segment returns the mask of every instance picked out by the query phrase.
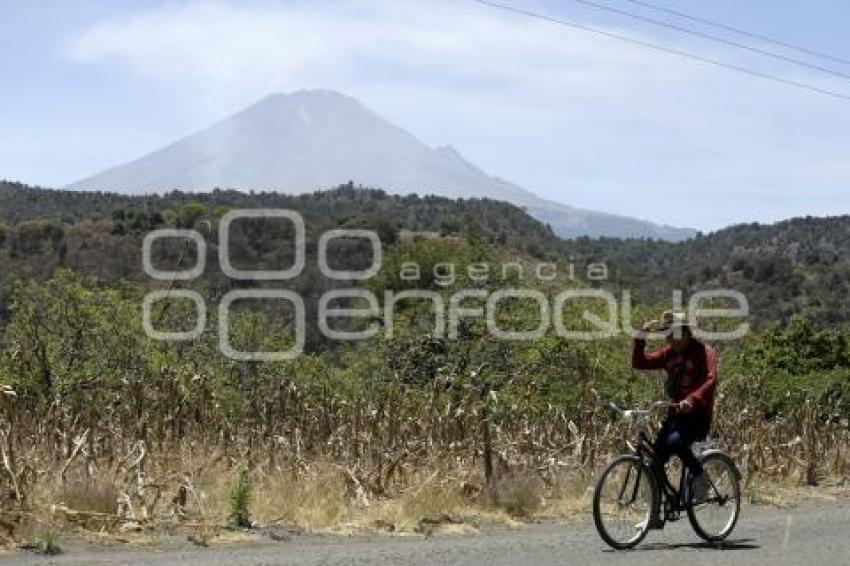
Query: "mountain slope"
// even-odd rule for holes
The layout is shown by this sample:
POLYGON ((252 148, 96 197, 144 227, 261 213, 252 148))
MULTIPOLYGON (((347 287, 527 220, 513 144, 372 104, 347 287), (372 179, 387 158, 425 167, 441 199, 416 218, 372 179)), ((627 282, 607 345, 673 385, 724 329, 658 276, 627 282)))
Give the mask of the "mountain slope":
POLYGON ((330 188, 349 181, 398 193, 425 193, 454 198, 489 197, 526 207, 531 215, 550 224, 559 235, 566 237, 581 236, 645 237, 678 240, 692 236, 694 232, 630 218, 584 210, 545 200, 515 185, 485 173, 463 158, 458 151, 448 146, 433 150, 404 130, 385 121, 354 99, 332 91, 315 90, 269 96, 250 107, 206 129, 134 161, 71 184, 68 188, 82 190, 110 190, 135 194, 158 193, 174 189, 205 191, 217 187, 247 190, 270 190, 291 193, 330 188))

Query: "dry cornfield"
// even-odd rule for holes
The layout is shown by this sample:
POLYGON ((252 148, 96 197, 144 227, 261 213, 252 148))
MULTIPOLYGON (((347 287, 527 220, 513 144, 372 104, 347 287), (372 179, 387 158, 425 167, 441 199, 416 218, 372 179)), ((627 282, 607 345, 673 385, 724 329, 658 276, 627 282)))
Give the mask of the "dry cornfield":
MULTIPOLYGON (((323 407, 306 398, 294 385, 280 389, 279 410, 263 423, 209 423, 196 413, 182 423, 145 421, 145 427, 124 427, 120 420, 78 412, 76 416, 57 400, 45 416, 19 409, 14 390, 4 389, 0 451, 2 455, 2 526, 10 540, 33 522, 106 532, 161 525, 212 530, 227 524, 228 494, 238 469, 246 469, 251 482, 250 514, 261 525, 283 524, 308 529, 347 529, 429 530, 435 525, 539 516, 565 516, 585 509, 588 488, 598 468, 624 446, 628 426, 614 421, 590 392, 578 411, 552 407, 542 412, 523 411, 515 406, 494 410, 494 395, 468 390, 462 397, 445 392, 437 382, 426 388, 397 383, 357 403, 323 407)), ((765 484, 846 486, 850 471, 850 436, 846 424, 822 419, 812 403, 802 402, 794 414, 771 420, 723 401, 735 392, 722 387, 712 439, 734 455, 751 489, 765 484)))

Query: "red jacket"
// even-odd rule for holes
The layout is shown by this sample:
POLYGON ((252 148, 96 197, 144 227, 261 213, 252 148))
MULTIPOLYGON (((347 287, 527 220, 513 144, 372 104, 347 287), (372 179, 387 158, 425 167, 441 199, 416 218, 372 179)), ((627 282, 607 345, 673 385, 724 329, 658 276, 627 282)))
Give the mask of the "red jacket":
POLYGON ((646 339, 636 337, 633 341, 632 359, 631 363, 633 368, 642 370, 665 369, 667 376, 667 393, 676 403, 688 398, 694 406, 689 414, 706 416, 710 420, 712 416, 717 378, 717 359, 715 349, 692 338, 685 352, 678 353, 669 344, 646 354, 646 339))

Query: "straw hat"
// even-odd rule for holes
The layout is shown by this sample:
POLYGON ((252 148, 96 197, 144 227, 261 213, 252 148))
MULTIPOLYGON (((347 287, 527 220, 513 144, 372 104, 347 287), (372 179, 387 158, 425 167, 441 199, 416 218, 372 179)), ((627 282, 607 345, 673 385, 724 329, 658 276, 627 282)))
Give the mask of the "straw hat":
POLYGON ((687 313, 680 311, 676 311, 668 310, 663 312, 660 320, 654 320, 649 323, 651 332, 665 332, 676 329, 681 329, 683 328, 690 329, 687 313))

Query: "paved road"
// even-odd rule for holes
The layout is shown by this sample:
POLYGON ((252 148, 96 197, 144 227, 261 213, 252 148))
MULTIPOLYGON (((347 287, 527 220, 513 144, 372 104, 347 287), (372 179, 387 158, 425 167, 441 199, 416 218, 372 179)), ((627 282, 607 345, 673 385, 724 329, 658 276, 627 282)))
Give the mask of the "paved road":
POLYGON ((515 530, 489 529, 479 534, 458 536, 410 537, 363 537, 297 536, 283 543, 267 539, 247 544, 200 548, 177 538, 166 542, 160 550, 142 550, 126 547, 98 548, 81 542, 63 541, 64 554, 50 559, 30 553, 0 554, 0 563, 76 565, 116 564, 227 564, 250 565, 398 565, 539 566, 627 564, 631 566, 677 564, 698 565, 702 564, 844 566, 850 565, 850 501, 836 503, 808 504, 785 510, 760 507, 744 507, 738 526, 727 544, 719 549, 699 543, 686 521, 670 525, 662 532, 653 531, 635 551, 615 552, 608 550, 595 533, 590 520, 569 524, 551 523, 525 526, 515 530))

